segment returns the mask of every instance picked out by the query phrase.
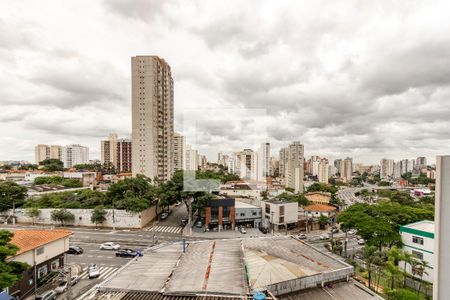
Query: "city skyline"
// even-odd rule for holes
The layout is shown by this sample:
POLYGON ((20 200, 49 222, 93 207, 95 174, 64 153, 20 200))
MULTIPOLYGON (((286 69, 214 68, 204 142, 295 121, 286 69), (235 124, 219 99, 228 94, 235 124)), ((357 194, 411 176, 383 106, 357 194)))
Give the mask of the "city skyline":
MULTIPOLYGON (((39 143, 62 145, 75 143, 89 146, 92 158, 100 158, 99 140, 111 132, 131 137, 131 87, 129 58, 136 55, 159 55, 172 66, 175 92, 175 131, 184 132, 180 127, 180 114, 186 109, 202 107, 224 108, 255 108, 267 110, 268 115, 257 122, 267 125, 267 139, 275 151, 296 140, 305 145, 305 156, 318 155, 332 159, 350 157, 356 162, 378 164, 381 158, 399 159, 425 156, 434 164, 434 156, 450 151, 448 129, 449 94, 448 71, 445 67, 449 54, 445 29, 448 11, 445 2, 436 2, 433 7, 417 2, 392 6, 387 1, 359 6, 357 16, 349 20, 348 15, 354 12, 355 2, 349 2, 330 5, 258 2, 227 9, 225 3, 212 4, 160 2, 88 2, 79 1, 62 5, 57 3, 1 3, 0 42, 1 64, 7 72, 1 72, 0 82, 5 88, 0 91, 0 129, 0 160, 33 160, 33 147, 39 143), (84 12, 83 22, 79 23, 72 11, 84 12), (99 44, 98 32, 102 33, 103 38, 99 44), (156 37, 148 43, 148 36, 156 37)), ((200 129, 211 138, 198 141, 198 151, 213 160, 217 152, 250 148, 242 126, 237 124, 231 128, 217 124, 201 124, 200 129), (217 137, 221 137, 221 146, 216 143, 217 137)))

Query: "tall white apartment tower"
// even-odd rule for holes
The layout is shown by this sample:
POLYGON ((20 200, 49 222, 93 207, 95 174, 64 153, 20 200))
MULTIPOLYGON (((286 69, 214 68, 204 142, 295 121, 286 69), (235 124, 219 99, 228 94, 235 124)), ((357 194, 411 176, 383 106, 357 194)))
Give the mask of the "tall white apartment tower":
POLYGON ((288 146, 288 153, 286 171, 287 176, 286 177, 286 186, 292 188, 297 193, 303 192, 304 166, 304 145, 296 141, 288 146))
POLYGON ((89 161, 89 148, 87 147, 76 144, 71 144, 73 145, 64 146, 62 150, 62 159, 65 168, 70 168, 78 164, 87 164, 89 161))
POLYGON ((174 133, 173 143, 173 147, 174 167, 174 171, 177 170, 181 170, 185 169, 186 163, 186 148, 185 137, 179 133, 174 133))
POLYGON ((288 148, 281 148, 279 152, 279 176, 282 177, 286 177, 287 164, 288 158, 288 148))
POLYGON ((450 230, 450 218, 448 217, 450 214, 450 156, 438 156, 436 160, 436 172, 435 217, 435 229, 434 264, 434 274, 433 295, 433 299, 448 299, 450 292, 450 234, 448 234, 450 230))
POLYGON ((133 175, 142 174, 152 179, 156 178, 163 181, 169 180, 172 176, 174 167, 173 150, 174 120, 174 97, 173 80, 171 74, 171 68, 165 60, 155 56, 137 56, 131 58, 132 80, 132 171, 133 175))
POLYGON ((265 181, 266 177, 270 176, 271 172, 270 153, 270 143, 266 142, 267 143, 262 143, 259 149, 258 148, 257 161, 258 161, 257 166, 258 181, 265 181))
POLYGON ((322 183, 328 184, 329 180, 329 164, 327 159, 323 158, 324 159, 321 159, 319 164, 318 167, 318 180, 321 184, 322 183))

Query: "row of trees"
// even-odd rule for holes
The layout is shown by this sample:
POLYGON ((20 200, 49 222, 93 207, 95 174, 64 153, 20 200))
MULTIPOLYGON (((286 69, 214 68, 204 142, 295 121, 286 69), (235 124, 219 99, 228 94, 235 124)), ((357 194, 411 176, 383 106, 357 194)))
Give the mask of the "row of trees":
POLYGON ((35 178, 34 183, 35 185, 50 184, 61 185, 65 187, 70 188, 82 187, 82 182, 79 180, 75 178, 64 178, 60 176, 40 176, 35 178))

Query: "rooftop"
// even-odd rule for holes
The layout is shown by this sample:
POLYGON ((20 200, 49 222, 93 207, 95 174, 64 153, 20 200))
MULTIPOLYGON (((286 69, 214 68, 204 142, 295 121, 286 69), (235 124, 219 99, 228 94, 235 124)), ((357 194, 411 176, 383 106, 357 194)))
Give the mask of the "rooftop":
POLYGON ((408 224, 400 227, 404 228, 408 228, 417 230, 430 233, 434 233, 435 230, 434 221, 426 220, 422 221, 421 221, 414 223, 408 224))
POLYGON ((306 211, 308 211, 317 212, 315 211, 322 212, 330 212, 338 210, 336 208, 336 207, 328 205, 320 204, 315 204, 307 206, 303 209, 306 211))
POLYGON ((260 200, 267 203, 275 204, 279 205, 277 204, 283 204, 296 203, 298 202, 291 201, 284 199, 277 198, 273 198, 273 199, 260 200))
POLYGON ((12 239, 10 243, 15 245, 19 247, 19 250, 16 254, 16 256, 20 254, 42 246, 57 240, 65 238, 73 234, 72 232, 67 230, 16 230, 12 239))
POLYGON ((158 292, 167 295, 208 295, 239 296, 246 295, 255 289, 263 288, 273 290, 276 295, 291 292, 293 286, 300 289, 315 287, 318 283, 344 279, 349 275, 353 274, 353 268, 345 263, 323 253, 311 246, 291 237, 281 237, 233 239, 188 242, 186 252, 182 254, 182 243, 176 243, 159 246, 146 252, 144 256, 131 262, 99 287, 100 291, 127 291, 158 292), (291 288, 286 291, 286 286, 291 288))
POLYGON ((261 208, 259 207, 254 205, 239 201, 235 201, 235 208, 261 208))

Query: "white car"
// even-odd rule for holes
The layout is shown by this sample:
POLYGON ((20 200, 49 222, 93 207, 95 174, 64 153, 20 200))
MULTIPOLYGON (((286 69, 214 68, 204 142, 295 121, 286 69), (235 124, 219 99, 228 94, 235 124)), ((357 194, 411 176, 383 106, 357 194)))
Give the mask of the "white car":
POLYGON ((360 245, 364 245, 365 244, 365 240, 361 238, 362 239, 360 239, 356 242, 360 245))
POLYGON ((120 249, 120 245, 116 243, 112 242, 107 242, 100 245, 100 247, 101 250, 118 250, 120 249))
POLYGON ((61 281, 58 285, 54 290, 57 294, 60 294, 65 292, 68 286, 68 282, 66 281, 61 281))
POLYGON ((241 228, 240 231, 242 234, 246 234, 247 233, 245 229, 243 228, 241 228))
POLYGON ((325 234, 320 235, 320 240, 325 240, 329 238, 329 235, 325 233, 325 234))
POLYGON ((357 230, 353 229, 351 229, 348 231, 348 235, 349 234, 353 235, 357 233, 357 230))
POLYGON ((100 272, 99 269, 98 269, 96 264, 91 264, 88 268, 88 277, 89 279, 96 278, 100 276, 100 272))

